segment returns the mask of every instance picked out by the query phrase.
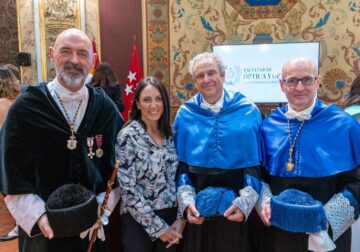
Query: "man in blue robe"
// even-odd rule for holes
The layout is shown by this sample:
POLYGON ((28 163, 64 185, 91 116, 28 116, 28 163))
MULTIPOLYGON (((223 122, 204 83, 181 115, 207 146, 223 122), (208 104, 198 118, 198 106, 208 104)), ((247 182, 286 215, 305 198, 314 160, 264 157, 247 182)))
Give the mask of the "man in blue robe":
POLYGON ((225 76, 225 71, 223 63, 215 53, 203 53, 194 57, 189 66, 189 70, 195 82, 196 87, 199 92, 192 98, 181 106, 177 114, 174 125, 174 138, 180 163, 177 182, 178 190, 177 194, 180 212, 188 221, 184 236, 183 251, 194 252, 228 251, 247 252, 252 251, 251 247, 249 227, 245 222, 257 200, 261 185, 259 179, 259 163, 258 130, 261 120, 260 112, 254 104, 240 93, 228 93, 223 87, 225 76), (232 190, 236 195, 222 211, 213 211, 215 216, 208 217, 197 208, 196 196, 209 187, 226 188, 232 190))
MULTIPOLYGON (((303 58, 295 58, 284 65, 280 82, 281 88, 288 100, 288 104, 276 110, 263 121, 260 130, 264 171, 263 181, 260 197, 256 207, 267 227, 262 232, 261 238, 260 251, 299 252, 308 251, 350 251, 351 239, 350 225, 359 217, 360 189, 360 128, 358 123, 349 115, 334 105, 325 105, 315 97, 320 84, 320 78, 316 64, 311 60, 303 58), (275 215, 280 213, 271 212, 271 199, 273 195, 277 195, 287 189, 296 189, 307 193, 324 205, 321 214, 325 214, 327 223, 327 230, 314 234, 287 232, 285 227, 275 227, 271 217, 276 220, 275 215)), ((312 223, 306 223, 306 209, 303 216, 292 215, 303 225, 312 225, 312 223)), ((295 203, 297 199, 292 199, 295 203)))

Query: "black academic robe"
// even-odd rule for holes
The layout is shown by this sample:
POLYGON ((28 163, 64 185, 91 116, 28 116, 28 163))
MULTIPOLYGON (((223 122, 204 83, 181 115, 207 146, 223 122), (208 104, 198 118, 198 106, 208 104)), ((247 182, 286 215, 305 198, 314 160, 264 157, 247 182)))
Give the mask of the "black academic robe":
MULTIPOLYGON (((205 221, 200 225, 187 223, 183 235, 184 237, 181 246, 181 252, 230 252, 234 251, 239 252, 253 252, 253 246, 250 229, 249 222, 245 221, 240 223, 238 222, 228 221, 224 216, 205 217, 205 221)), ((185 163, 181 162, 178 169, 178 174, 184 173, 188 175, 193 185, 196 194, 209 186, 222 187, 233 190, 239 197, 239 190, 244 187, 244 176, 251 176, 258 179, 260 172, 260 168, 255 166, 241 169, 216 169, 192 166, 185 163)), ((186 213, 183 217, 186 218, 186 213)))
MULTIPOLYGON (((54 100, 45 83, 33 87, 29 86, 24 92, 14 103, 10 109, 6 120, 2 128, 0 142, 0 166, 1 172, 0 189, 2 193, 14 195, 32 193, 38 195, 46 202, 47 198, 56 188, 68 183, 78 183, 87 188, 96 194, 106 191, 107 182, 111 175, 115 161, 115 147, 116 136, 124 122, 108 96, 102 91, 88 86, 89 92, 89 99, 84 117, 75 135, 78 142, 75 150, 69 150, 66 145, 70 135, 70 128, 69 124, 54 100), (102 135, 102 148, 104 153, 101 158, 95 157, 91 160, 88 155, 87 137, 95 137, 95 135, 102 135)), ((77 237, 50 240, 41 238, 41 235, 31 239, 26 233, 20 231, 19 247, 20 251, 35 252, 50 251, 85 251, 86 243, 77 237)), ((33 229, 32 234, 40 233, 36 224, 33 229)))

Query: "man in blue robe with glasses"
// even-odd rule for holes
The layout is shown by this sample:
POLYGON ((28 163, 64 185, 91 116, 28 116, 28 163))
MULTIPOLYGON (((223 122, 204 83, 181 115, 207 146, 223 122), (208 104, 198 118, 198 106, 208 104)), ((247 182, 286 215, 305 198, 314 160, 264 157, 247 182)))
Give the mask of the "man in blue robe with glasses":
POLYGON ((265 225, 260 236, 260 251, 298 252, 311 251, 335 251, 350 252, 351 240, 351 224, 359 217, 360 189, 360 127, 356 120, 334 105, 326 105, 315 97, 320 84, 320 77, 317 66, 312 60, 305 58, 297 58, 291 60, 284 65, 280 82, 281 88, 288 100, 288 104, 276 110, 264 120, 260 128, 260 133, 263 161, 263 180, 260 197, 256 207, 265 225), (314 201, 320 202, 320 206, 308 205, 299 198, 290 196, 301 194, 286 193, 294 190, 310 195, 314 201), (308 221, 315 216, 325 220, 325 224, 316 232, 306 231, 319 228, 318 223, 308 221), (286 195, 280 203, 274 199, 279 199, 279 194, 286 195), (288 220, 283 216, 292 216, 288 220))

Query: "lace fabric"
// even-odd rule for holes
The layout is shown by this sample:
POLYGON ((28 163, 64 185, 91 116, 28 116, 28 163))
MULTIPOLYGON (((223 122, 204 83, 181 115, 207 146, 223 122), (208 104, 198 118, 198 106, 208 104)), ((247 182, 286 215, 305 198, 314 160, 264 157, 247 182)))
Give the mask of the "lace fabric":
POLYGON ((257 192, 250 186, 246 186, 246 187, 240 190, 240 196, 236 198, 233 202, 236 206, 238 206, 245 216, 245 219, 247 219, 251 212, 257 201, 259 196, 257 192))
POLYGON ((354 208, 350 205, 350 201, 345 197, 344 197, 342 193, 338 193, 333 196, 325 205, 325 213, 329 223, 332 229, 333 235, 333 240, 336 241, 352 224, 355 220, 354 208))
POLYGON ((260 183, 262 184, 260 193, 259 198, 256 204, 256 208, 259 213, 260 214, 262 210, 264 205, 269 203, 271 199, 272 195, 273 196, 269 186, 267 183, 263 182, 260 183))
POLYGON ((180 213, 183 214, 186 208, 187 207, 191 204, 195 204, 195 196, 196 196, 194 187, 193 187, 189 185, 184 185, 177 188, 177 200, 180 213))

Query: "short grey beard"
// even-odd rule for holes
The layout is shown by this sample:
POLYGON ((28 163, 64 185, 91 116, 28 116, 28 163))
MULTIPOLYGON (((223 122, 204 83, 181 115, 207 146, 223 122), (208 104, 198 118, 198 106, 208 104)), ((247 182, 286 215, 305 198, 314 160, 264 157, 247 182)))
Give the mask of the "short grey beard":
POLYGON ((85 83, 86 77, 87 76, 85 76, 67 75, 64 70, 64 68, 61 68, 58 74, 60 79, 64 81, 63 82, 69 86, 74 88, 77 87, 81 86, 85 83))

